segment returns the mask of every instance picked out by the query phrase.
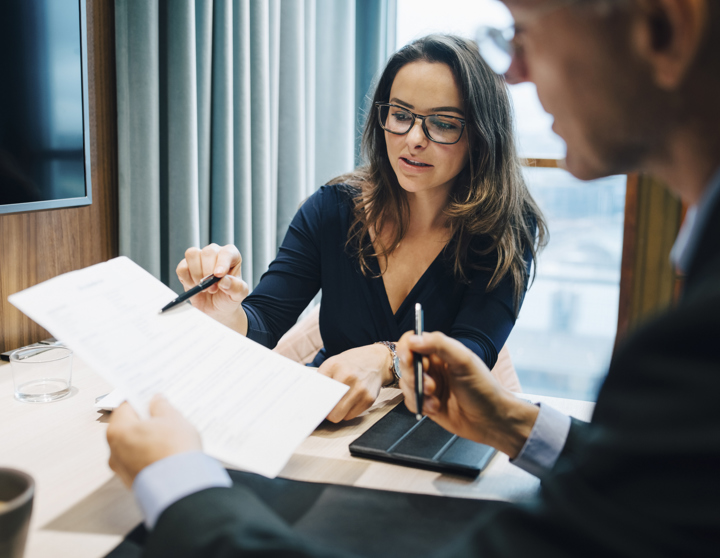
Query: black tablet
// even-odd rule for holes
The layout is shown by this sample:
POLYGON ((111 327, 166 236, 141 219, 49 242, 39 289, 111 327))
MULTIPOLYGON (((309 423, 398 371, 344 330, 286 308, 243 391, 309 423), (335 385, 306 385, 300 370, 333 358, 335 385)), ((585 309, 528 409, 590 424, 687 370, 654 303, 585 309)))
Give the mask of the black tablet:
POLYGON ((485 468, 497 451, 492 447, 461 438, 450 433, 425 416, 419 422, 407 408, 404 403, 400 403, 384 417, 349 445, 351 455, 447 473, 475 477, 485 468))

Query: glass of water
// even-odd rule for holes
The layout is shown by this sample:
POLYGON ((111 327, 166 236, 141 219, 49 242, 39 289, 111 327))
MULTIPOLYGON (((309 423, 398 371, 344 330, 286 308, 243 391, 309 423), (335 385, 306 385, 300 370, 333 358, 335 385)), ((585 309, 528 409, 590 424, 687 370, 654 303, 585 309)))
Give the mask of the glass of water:
POLYGON ((50 402, 63 398, 70 394, 71 386, 72 362, 73 353, 70 349, 61 345, 48 346, 44 345, 34 345, 14 352, 10 355, 10 359, 15 391, 15 398, 21 401, 32 402, 50 402))

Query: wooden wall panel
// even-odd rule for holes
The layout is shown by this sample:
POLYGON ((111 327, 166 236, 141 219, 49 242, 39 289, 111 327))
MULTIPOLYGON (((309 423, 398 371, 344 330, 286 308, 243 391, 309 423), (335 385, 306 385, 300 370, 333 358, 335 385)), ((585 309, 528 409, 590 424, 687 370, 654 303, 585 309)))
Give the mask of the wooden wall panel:
POLYGON ((643 320, 670 305, 675 297, 677 276, 668 257, 681 224, 682 204, 678 199, 672 196, 662 183, 646 175, 629 175, 626 202, 619 312, 618 319, 618 339, 643 320))
POLYGON ((6 300, 9 295, 59 274, 106 260, 118 254, 117 182, 117 136, 115 68, 114 2, 105 0, 87 0, 88 33, 88 60, 89 106, 91 146, 92 205, 86 207, 62 209, 0 216, 0 352, 21 346, 48 337, 48 333, 23 315, 6 300))
POLYGON ((559 168, 564 169, 564 161, 556 159, 536 158, 527 158, 522 160, 522 164, 527 167, 548 168, 559 168))
POLYGON ((639 177, 638 173, 628 174, 626 186, 625 211, 622 257, 617 330, 616 341, 622 337, 628 330, 632 321, 633 293, 638 236, 637 224, 638 212, 638 199, 639 177))

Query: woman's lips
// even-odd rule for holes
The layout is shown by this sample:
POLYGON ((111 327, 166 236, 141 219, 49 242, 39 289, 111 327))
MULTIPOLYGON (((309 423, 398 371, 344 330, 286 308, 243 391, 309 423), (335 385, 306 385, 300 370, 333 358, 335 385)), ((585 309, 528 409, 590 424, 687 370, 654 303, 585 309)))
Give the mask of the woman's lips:
POLYGON ((400 157, 399 160, 400 165, 403 170, 407 170, 413 172, 420 172, 427 171, 433 168, 433 165, 432 165, 418 161, 415 161, 404 157, 400 157))

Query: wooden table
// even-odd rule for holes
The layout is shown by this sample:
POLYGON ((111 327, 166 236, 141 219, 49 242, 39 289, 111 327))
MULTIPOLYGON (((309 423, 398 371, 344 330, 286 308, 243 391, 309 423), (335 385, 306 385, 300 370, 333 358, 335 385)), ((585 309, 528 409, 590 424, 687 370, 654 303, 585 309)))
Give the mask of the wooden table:
MULTIPOLYGON (((36 481, 36 493, 26 558, 56 557, 93 558, 104 556, 142 519, 132 495, 113 474, 107 464, 109 453, 105 438, 107 415, 92 408, 95 398, 110 391, 110 386, 90 369, 76 359, 74 364, 72 393, 67 399, 47 404, 20 403, 14 399, 10 365, 0 365, 0 466, 14 467, 30 473, 36 481)), ((341 425, 323 424, 300 446, 281 473, 283 477, 298 480, 341 484, 390 490, 472 498, 518 500, 527 497, 537 490, 539 483, 536 478, 511 465, 505 455, 499 454, 476 480, 472 480, 351 457, 348 450, 349 443, 387 412, 400 398, 399 390, 386 389, 377 404, 365 415, 341 425)), ((545 397, 524 395, 532 400, 546 402, 566 413, 587 420, 592 412, 593 403, 545 397)))

